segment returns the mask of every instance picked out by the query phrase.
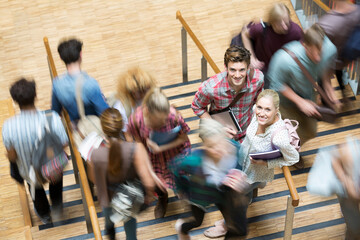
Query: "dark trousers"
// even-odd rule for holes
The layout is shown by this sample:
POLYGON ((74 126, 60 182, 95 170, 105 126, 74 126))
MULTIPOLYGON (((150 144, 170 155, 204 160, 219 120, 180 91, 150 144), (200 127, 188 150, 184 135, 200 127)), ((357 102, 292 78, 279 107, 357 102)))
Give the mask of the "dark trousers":
MULTIPOLYGON (((33 200, 34 206, 37 212, 40 216, 46 216, 50 214, 50 207, 44 188, 41 186, 37 186, 35 189, 35 199, 33 200)), ((62 207, 63 200, 62 195, 63 181, 62 177, 57 183, 53 184, 49 183, 49 193, 51 202, 53 207, 57 208, 62 207)), ((31 187, 29 183, 29 191, 31 191, 31 187)))
MULTIPOLYGON (((240 194, 233 190, 227 189, 223 194, 224 197, 222 202, 216 204, 216 205, 222 214, 225 220, 226 225, 228 230, 225 239, 235 236, 245 236, 247 233, 247 219, 246 215, 248 204, 248 198, 245 194, 240 194)), ((202 209, 192 204, 191 208, 194 219, 188 222, 183 223, 181 231, 187 235, 190 230, 199 226, 202 224, 205 213, 202 209)))

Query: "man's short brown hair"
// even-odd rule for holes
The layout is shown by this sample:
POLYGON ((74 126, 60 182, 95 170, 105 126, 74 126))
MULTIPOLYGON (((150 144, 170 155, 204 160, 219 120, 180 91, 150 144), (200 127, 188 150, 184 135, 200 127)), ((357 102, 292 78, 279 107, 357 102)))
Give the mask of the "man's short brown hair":
POLYGON ((251 54, 246 48, 237 46, 230 46, 226 51, 224 57, 224 63, 226 67, 228 67, 228 63, 231 62, 246 62, 247 66, 249 66, 250 62, 250 58, 251 54))
POLYGON ((323 41, 324 41, 325 33, 321 26, 319 24, 315 23, 310 28, 305 31, 303 39, 304 44, 305 44, 308 46, 315 46, 319 49, 323 48, 322 47, 323 41))

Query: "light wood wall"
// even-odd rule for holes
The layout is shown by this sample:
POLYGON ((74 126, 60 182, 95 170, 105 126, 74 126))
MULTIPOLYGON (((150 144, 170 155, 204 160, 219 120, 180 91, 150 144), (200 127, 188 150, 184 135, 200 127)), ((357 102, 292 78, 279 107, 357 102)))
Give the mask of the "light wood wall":
MULTIPOLYGON (((84 42, 83 55, 83 69, 98 80, 104 93, 109 94, 116 86, 117 76, 131 66, 138 65, 145 68, 155 75, 160 86, 182 81, 180 24, 175 17, 176 10, 180 10, 183 16, 203 44, 218 66, 223 70, 223 55, 229 43, 232 33, 237 32, 246 21, 264 16, 268 8, 276 1, 263 0, 257 1, 247 0, 229 1, 201 0, 197 1, 185 0, 179 0, 101 1, 97 0, 91 1, 84 0, 68 1, 34 0, 30 1, 0 1, 0 99, 9 98, 9 85, 19 77, 23 76, 36 79, 38 94, 38 108, 50 108, 51 86, 45 51, 42 40, 43 36, 48 36, 55 60, 56 65, 59 73, 64 72, 65 68, 56 51, 57 45, 61 38, 69 36, 76 36, 84 42)), ((188 44, 189 79, 200 79, 200 53, 188 37, 188 44)), ((209 68, 208 75, 212 75, 213 71, 209 68)), ((290 8, 290 1, 284 1, 290 8)), ((298 18, 292 17, 296 22, 298 18)))

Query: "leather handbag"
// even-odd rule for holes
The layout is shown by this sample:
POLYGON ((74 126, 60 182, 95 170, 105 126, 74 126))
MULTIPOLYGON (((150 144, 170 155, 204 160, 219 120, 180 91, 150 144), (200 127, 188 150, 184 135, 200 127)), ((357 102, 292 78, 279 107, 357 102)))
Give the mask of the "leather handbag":
POLYGON ((84 79, 82 75, 81 75, 77 78, 76 83, 76 98, 77 106, 80 118, 74 127, 76 131, 74 131, 74 140, 76 144, 77 147, 79 148, 84 139, 91 133, 94 132, 105 139, 105 137, 101 127, 101 125, 99 117, 94 115, 85 115, 84 104, 82 98, 82 90, 84 83, 84 79))
POLYGON ((292 51, 288 49, 283 47, 282 49, 290 55, 298 65, 308 80, 318 92, 320 95, 325 105, 323 106, 316 105, 316 110, 320 113, 321 117, 316 119, 331 123, 335 123, 337 119, 338 115, 337 114, 334 110, 334 105, 321 87, 316 83, 314 79, 308 71, 303 65, 292 51))
MULTIPOLYGON (((223 125, 231 128, 235 130, 235 128, 238 132, 242 132, 242 130, 237 120, 235 115, 232 110, 232 108, 237 102, 245 93, 246 92, 239 92, 232 101, 229 105, 229 106, 223 109, 209 112, 209 113, 213 119, 219 122, 223 125)), ((253 77, 254 73, 254 69, 252 67, 250 70, 249 76, 253 77)))

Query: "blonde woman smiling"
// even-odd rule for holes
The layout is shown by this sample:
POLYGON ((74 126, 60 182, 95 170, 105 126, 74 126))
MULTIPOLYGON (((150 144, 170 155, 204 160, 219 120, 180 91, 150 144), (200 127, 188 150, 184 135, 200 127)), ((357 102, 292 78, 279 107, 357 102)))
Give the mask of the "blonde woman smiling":
POLYGON ((299 154, 295 147, 290 144, 290 140, 288 130, 284 128, 285 124, 281 117, 279 110, 279 95, 273 90, 267 89, 260 93, 255 106, 255 114, 248 128, 246 137, 243 143, 243 148, 247 156, 244 162, 243 168, 248 177, 248 182, 253 185, 254 189, 260 182, 264 183, 272 181, 274 177, 274 167, 290 166, 299 161, 299 154), (254 160, 248 155, 251 153, 255 153, 264 152, 272 150, 272 144, 282 152, 282 157, 266 161, 264 160, 254 160))

